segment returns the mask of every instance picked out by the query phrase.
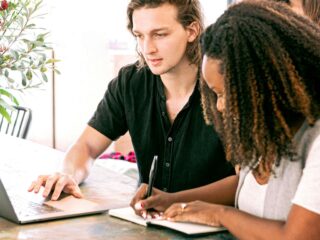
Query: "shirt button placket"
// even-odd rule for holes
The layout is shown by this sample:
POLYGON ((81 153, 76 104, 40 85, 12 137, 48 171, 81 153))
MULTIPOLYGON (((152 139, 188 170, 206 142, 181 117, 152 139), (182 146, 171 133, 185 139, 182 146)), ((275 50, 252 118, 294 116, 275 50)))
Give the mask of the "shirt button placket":
MULTIPOLYGON (((169 163, 171 162, 166 162, 165 165, 166 169, 167 167, 166 172, 169 174, 171 164, 169 163)), ((172 143, 173 142, 173 138, 172 137, 168 137, 167 139, 169 143, 172 143)), ((168 190, 168 188, 164 187, 162 190, 165 192, 169 191, 168 190)))

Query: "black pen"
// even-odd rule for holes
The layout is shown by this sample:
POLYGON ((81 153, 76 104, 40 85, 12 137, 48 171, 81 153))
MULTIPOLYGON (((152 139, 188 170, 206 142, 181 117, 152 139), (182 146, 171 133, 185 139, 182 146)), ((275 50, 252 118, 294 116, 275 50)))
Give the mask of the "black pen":
POLYGON ((159 156, 155 155, 152 162, 149 175, 149 180, 147 189, 146 198, 150 197, 152 194, 152 190, 154 183, 157 169, 158 157, 159 156))

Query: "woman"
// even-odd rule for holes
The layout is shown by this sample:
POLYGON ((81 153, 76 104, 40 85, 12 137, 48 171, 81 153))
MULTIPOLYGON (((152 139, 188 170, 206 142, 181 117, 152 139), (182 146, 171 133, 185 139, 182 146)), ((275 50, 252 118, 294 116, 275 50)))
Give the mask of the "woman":
POLYGON ((188 221, 217 226, 224 226, 238 239, 320 239, 320 196, 319 192, 320 178, 320 29, 308 19, 294 13, 282 4, 264 1, 251 1, 234 5, 221 16, 215 24, 206 29, 202 39, 204 57, 203 66, 202 102, 206 121, 215 124, 224 140, 227 158, 233 163, 241 165, 240 177, 231 177, 203 187, 172 194, 165 193, 155 190, 153 196, 136 204, 140 208, 147 209, 152 207, 159 211, 163 210, 172 202, 189 202, 174 204, 165 211, 163 217, 173 221, 188 221), (225 206, 233 201, 236 207, 225 206), (190 202, 197 199, 202 201, 190 202))

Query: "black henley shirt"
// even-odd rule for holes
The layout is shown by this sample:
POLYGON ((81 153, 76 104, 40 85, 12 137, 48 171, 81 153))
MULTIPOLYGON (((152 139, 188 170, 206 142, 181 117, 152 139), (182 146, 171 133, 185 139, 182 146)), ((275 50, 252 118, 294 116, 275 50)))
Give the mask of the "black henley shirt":
POLYGON ((147 183, 151 164, 154 155, 158 155, 159 159, 155 183, 155 187, 168 192, 173 192, 198 187, 221 179, 234 173, 233 167, 226 161, 222 145, 216 133, 212 127, 205 124, 200 103, 200 94, 197 84, 188 102, 178 114, 172 125, 169 120, 166 108, 166 100, 163 84, 159 76, 152 74, 148 67, 138 70, 134 64, 122 68, 117 77, 110 82, 108 88, 95 113, 88 124, 110 139, 115 140, 129 131, 137 159, 140 178, 140 182, 147 183))

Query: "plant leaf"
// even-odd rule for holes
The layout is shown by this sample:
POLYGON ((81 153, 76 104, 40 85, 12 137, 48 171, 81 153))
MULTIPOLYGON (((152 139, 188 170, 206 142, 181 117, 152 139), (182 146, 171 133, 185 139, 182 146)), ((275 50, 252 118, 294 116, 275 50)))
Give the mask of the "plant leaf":
POLYGON ((6 109, 7 108, 5 108, 1 105, 1 101, 0 103, 0 114, 9 122, 7 123, 11 123, 11 119, 9 114, 6 109))
POLYGON ((45 73, 41 72, 42 77, 45 82, 48 82, 48 79, 45 73))
POLYGON ((26 74, 27 79, 30 80, 32 79, 32 73, 30 69, 29 69, 26 74))
POLYGON ((52 63, 61 62, 61 60, 57 59, 49 59, 45 62, 48 64, 48 63, 52 63))
POLYGON ((6 69, 5 68, 4 74, 7 79, 9 76, 9 71, 6 69))
POLYGON ((5 96, 11 100, 9 101, 12 101, 15 105, 19 105, 18 100, 14 97, 15 96, 6 90, 1 88, 0 89, 0 97, 1 99, 1 95, 5 96))

